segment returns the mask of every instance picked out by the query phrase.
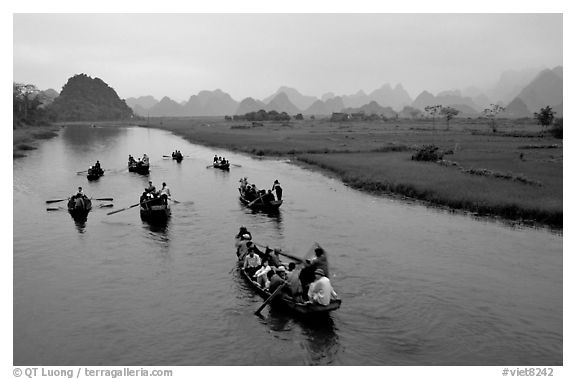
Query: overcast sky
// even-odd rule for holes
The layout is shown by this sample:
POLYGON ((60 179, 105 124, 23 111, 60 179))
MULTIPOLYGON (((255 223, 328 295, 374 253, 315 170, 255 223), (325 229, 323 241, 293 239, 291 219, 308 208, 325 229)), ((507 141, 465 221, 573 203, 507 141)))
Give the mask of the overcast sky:
POLYGON ((158 99, 165 96, 181 102, 202 90, 222 89, 238 101, 250 96, 261 100, 283 85, 298 89, 302 94, 320 97, 323 93, 352 94, 361 89, 368 93, 386 83, 396 86, 400 82, 413 98, 425 89, 433 93, 472 85, 482 88, 495 84, 504 70, 562 66, 562 14, 137 14, 15 14, 13 18, 13 81, 34 84, 41 89, 54 88, 59 92, 69 77, 81 73, 104 80, 123 98, 152 95, 158 99))

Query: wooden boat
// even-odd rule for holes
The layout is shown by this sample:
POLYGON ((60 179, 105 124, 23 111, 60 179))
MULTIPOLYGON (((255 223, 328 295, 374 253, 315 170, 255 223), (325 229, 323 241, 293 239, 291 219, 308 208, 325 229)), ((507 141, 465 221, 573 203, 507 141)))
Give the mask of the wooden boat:
POLYGON ((250 200, 244 197, 243 191, 239 187, 240 197, 240 201, 251 209, 258 211, 269 212, 275 212, 279 211, 279 207, 282 205, 283 201, 281 200, 276 200, 265 203, 262 199, 256 201, 250 200))
POLYGON ((102 176, 104 175, 104 170, 100 168, 92 167, 88 169, 87 178, 89 180, 94 180, 98 179, 102 176))
POLYGON ((230 168, 230 164, 231 163, 227 162, 223 164, 218 162, 214 162, 213 165, 214 168, 216 168, 224 170, 229 170, 230 168))
POLYGON ((141 161, 137 162, 138 161, 135 161, 128 164, 128 168, 129 172, 135 172, 140 174, 145 175, 149 174, 150 163, 145 163, 141 161))
POLYGON ((172 157, 174 161, 175 159, 179 164, 183 159, 183 155, 180 153, 172 153, 172 157))
POLYGON ((170 203, 170 199, 165 204, 159 197, 153 200, 140 203, 140 214, 141 218, 146 220, 153 221, 166 221, 171 214, 170 203))
MULTIPOLYGON (((314 316, 325 315, 332 311, 337 310, 341 305, 341 299, 332 299, 329 305, 325 306, 324 305, 300 302, 287 295, 283 294, 282 296, 277 296, 272 300, 272 305, 287 309, 299 315, 306 316, 314 316)), ((268 290, 263 288, 247 274, 241 266, 241 262, 239 259, 238 264, 240 273, 244 280, 265 300, 272 295, 268 290)))
POLYGON ((71 197, 68 202, 67 207, 69 212, 73 218, 82 218, 87 216, 90 211, 92 207, 91 200, 86 197, 77 198, 75 197, 71 197))

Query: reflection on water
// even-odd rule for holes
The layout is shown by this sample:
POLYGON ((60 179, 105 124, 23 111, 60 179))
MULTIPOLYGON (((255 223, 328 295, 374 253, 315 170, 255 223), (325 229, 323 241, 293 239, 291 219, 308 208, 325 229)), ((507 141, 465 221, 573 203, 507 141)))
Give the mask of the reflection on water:
POLYGON ((80 233, 85 233, 86 229, 86 226, 88 215, 83 215, 77 216, 70 214, 70 215, 74 222, 77 230, 80 233))
POLYGON ((311 365, 323 365, 332 364, 336 362, 340 347, 339 340, 333 318, 328 314, 320 315, 310 318, 303 317, 296 314, 287 313, 285 309, 271 308, 268 314, 265 318, 265 321, 270 330, 277 332, 285 332, 294 330, 301 334, 305 339, 302 345, 306 352, 304 364, 311 365))

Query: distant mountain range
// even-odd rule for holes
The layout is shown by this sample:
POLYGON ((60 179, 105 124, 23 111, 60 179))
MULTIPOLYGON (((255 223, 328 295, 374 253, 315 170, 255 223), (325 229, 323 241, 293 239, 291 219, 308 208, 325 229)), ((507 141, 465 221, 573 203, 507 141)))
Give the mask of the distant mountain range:
POLYGON ((408 114, 415 115, 419 111, 423 113, 426 106, 433 105, 451 106, 461 111, 458 117, 477 117, 491 104, 499 104, 510 109, 505 113, 507 117, 531 117, 532 113, 547 105, 552 106, 559 116, 562 112, 563 69, 561 65, 553 69, 542 69, 512 70, 504 72, 497 83, 491 88, 483 91, 474 87, 439 92, 435 95, 427 91, 423 91, 413 100, 400 83, 393 87, 386 83, 368 94, 362 90, 352 94, 335 95, 334 93, 325 93, 319 98, 302 94, 296 89, 285 86, 280 87, 277 91, 261 100, 250 97, 237 101, 225 92, 219 89, 212 91, 201 91, 181 104, 165 96, 159 101, 150 95, 125 99, 126 104, 139 116, 172 116, 176 117, 240 115, 261 110, 283 112, 293 115, 300 113, 307 115, 329 115, 334 112, 343 112, 349 110, 359 110, 387 115, 391 112, 400 113, 403 117, 408 114))

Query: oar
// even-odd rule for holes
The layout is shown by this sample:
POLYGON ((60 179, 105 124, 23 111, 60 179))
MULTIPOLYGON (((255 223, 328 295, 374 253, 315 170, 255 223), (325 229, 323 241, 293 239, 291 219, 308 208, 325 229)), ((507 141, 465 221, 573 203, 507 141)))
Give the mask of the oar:
POLYGON ((141 204, 139 203, 132 205, 128 207, 122 208, 121 209, 106 213, 108 214, 106 215, 111 215, 117 213, 133 208, 141 204))
POLYGON ((121 212, 135 207, 141 204, 144 204, 154 200, 158 200, 155 198, 153 199, 152 199, 145 201, 144 202, 135 204, 128 207, 122 208, 121 209, 106 213, 109 215, 121 212))
POLYGON ((76 173, 79 175, 88 171, 89 170, 86 170, 82 171, 76 173))
POLYGON ((212 168, 215 166, 211 165, 206 166, 207 170, 208 168, 212 168))
POLYGON ((49 211, 53 211, 65 209, 61 207, 56 207, 58 208, 48 208, 45 210, 49 211))
POLYGON ((113 201, 113 198, 91 198, 91 200, 106 201, 113 201))
POLYGON ((236 167, 243 167, 241 165, 235 164, 230 164, 236 167))
POLYGON ((266 194, 262 195, 258 198, 251 202, 247 204, 248 207, 252 206, 255 202, 261 199, 262 199, 262 197, 266 194))
MULTIPOLYGON (((294 260, 295 261, 301 263, 305 260, 304 259, 294 256, 290 254, 279 251, 279 254, 294 260)), ((265 248, 266 248, 266 246, 259 243, 254 242, 254 244, 260 247, 265 248)))
POLYGON ((285 282, 283 282, 271 295, 271 296, 266 299, 266 300, 255 312, 256 315, 259 315, 261 311, 267 304, 271 302, 287 283, 285 282))
POLYGON ((99 207, 102 208, 109 207, 113 207, 113 204, 100 204, 99 207))
POLYGON ((173 158, 171 156, 163 155, 164 158, 173 158))
POLYGON ((59 199, 51 200, 47 200, 46 203, 52 203, 59 202, 70 199, 68 198, 64 198, 66 199, 59 199))

